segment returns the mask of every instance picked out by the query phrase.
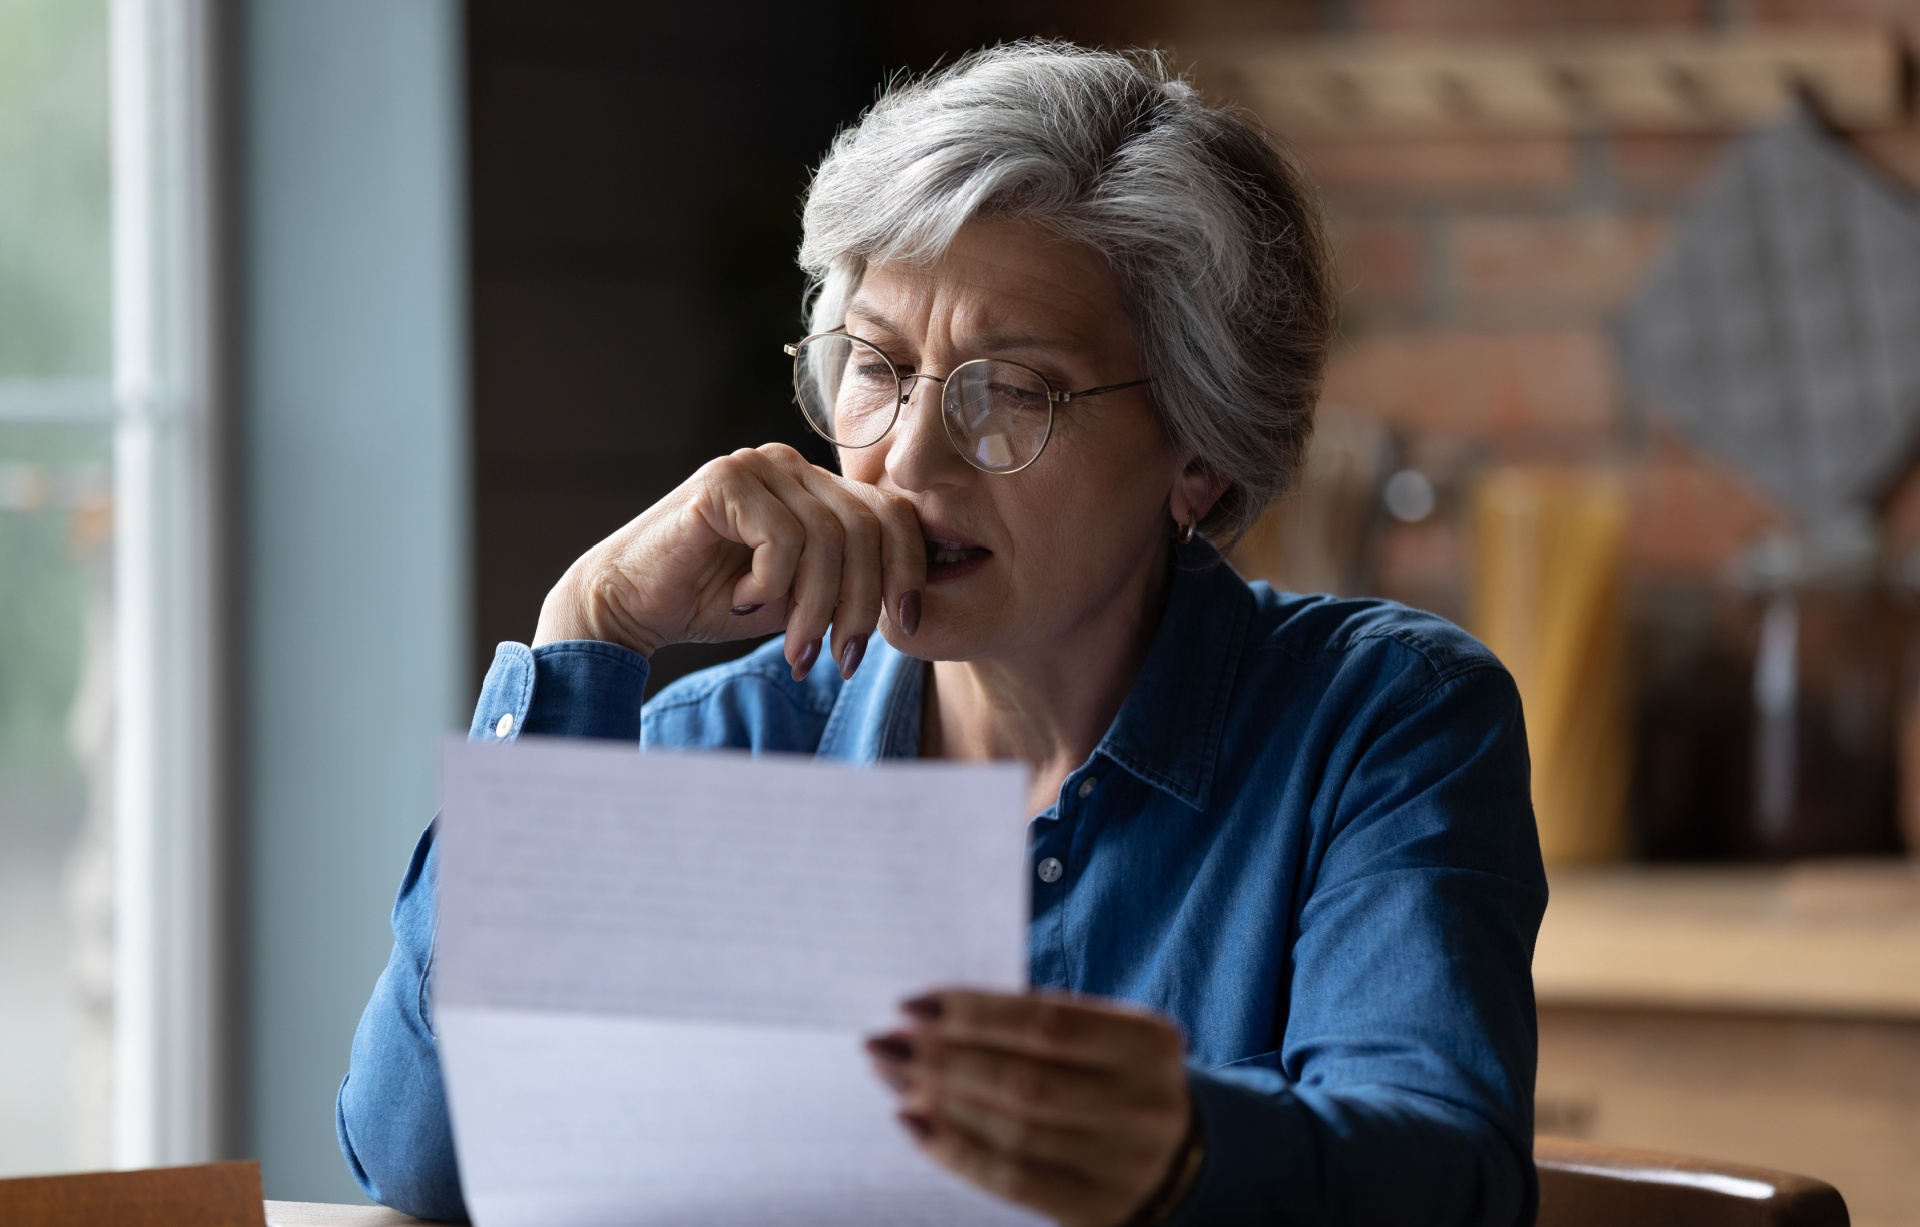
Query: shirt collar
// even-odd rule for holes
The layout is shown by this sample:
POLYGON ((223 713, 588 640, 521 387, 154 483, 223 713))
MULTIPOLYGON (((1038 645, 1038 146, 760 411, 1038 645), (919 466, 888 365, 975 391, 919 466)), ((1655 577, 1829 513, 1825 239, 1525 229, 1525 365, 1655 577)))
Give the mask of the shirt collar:
MULTIPOLYGON (((1210 794, 1229 700, 1254 602, 1246 583, 1202 540, 1178 550, 1166 608, 1141 670, 1120 710, 1095 752, 1192 808, 1204 810, 1210 794)), ((875 635, 860 670, 841 687, 818 747, 817 756, 855 762, 918 756, 925 662, 902 654, 875 635)))
POLYGON ((1112 725, 1095 750, 1147 783, 1197 810, 1206 808, 1214 778, 1229 702, 1253 608, 1251 589, 1208 543, 1200 539, 1176 552, 1175 570, 1161 623, 1139 673, 1112 725))

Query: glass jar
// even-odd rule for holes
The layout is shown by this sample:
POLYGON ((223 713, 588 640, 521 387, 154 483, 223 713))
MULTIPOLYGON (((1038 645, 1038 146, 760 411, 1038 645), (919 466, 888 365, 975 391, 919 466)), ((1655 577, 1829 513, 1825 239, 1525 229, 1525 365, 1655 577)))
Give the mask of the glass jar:
POLYGON ((1898 850, 1896 811, 1897 728, 1902 708, 1902 661, 1909 654, 1906 604, 1881 577, 1870 535, 1814 542, 1775 539, 1754 552, 1742 574, 1739 631, 1750 665, 1745 794, 1737 828, 1727 833, 1731 852, 1768 858, 1882 854, 1898 850))

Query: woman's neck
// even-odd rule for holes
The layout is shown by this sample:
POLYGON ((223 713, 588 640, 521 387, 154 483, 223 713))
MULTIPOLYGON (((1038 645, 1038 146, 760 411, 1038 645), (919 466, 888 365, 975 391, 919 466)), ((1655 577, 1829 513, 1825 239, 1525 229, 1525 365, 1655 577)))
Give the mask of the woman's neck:
POLYGON ((1012 655, 968 661, 936 661, 928 671, 922 714, 921 756, 964 761, 1021 760, 1035 770, 1028 811, 1036 814, 1054 803, 1064 779, 1090 755, 1112 723, 1135 680, 1159 626, 1171 580, 1170 551, 1162 549, 1154 562, 1066 634, 1012 655))

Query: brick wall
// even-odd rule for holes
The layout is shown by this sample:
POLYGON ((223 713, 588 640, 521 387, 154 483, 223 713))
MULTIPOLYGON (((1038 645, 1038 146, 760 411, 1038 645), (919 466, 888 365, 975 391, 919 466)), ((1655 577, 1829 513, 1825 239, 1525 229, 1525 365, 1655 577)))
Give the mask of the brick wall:
POLYGON ((1607 464, 1622 469, 1632 492, 1631 567, 1651 579, 1712 573, 1779 517, 1740 477, 1689 449, 1661 424, 1658 407, 1634 405, 1620 382, 1606 329, 1669 237, 1674 215, 1722 150, 1722 139, 1618 136, 1349 142, 1301 149, 1332 211, 1347 308, 1323 403, 1329 415, 1352 407, 1385 418, 1418 449, 1469 444, 1481 460, 1549 460, 1607 464))

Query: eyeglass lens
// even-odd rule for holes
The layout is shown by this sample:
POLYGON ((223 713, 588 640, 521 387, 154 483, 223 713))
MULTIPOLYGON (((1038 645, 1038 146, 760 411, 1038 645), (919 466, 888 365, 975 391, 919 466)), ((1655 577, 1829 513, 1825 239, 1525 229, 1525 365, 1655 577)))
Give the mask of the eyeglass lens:
POLYGON ((958 366, 948 380, 943 403, 951 437, 968 460, 984 470, 1002 472, 1022 468, 1036 458, 1046 442, 1050 424, 1051 404, 1047 385, 1026 368, 1002 361, 978 360, 958 366))
POLYGON ((854 338, 827 334, 802 342, 795 356, 795 392, 800 407, 813 429, 835 445, 859 448, 876 443, 892 425, 898 410, 900 384, 892 365, 876 348, 854 338))
MULTIPOLYGON (((1049 387, 1036 373, 1014 363, 976 359, 953 369, 942 390, 941 401, 948 436, 967 461, 988 472, 1012 472, 1032 462, 1046 444, 1051 418, 1049 387)), ((834 444, 855 449, 875 444, 896 421, 902 397, 902 382, 884 355, 864 341, 838 334, 826 334, 803 341, 795 356, 795 389, 800 408, 813 429, 834 444)))

